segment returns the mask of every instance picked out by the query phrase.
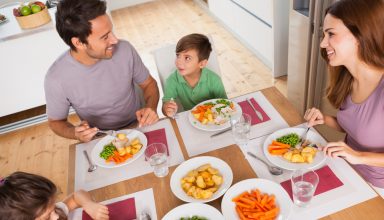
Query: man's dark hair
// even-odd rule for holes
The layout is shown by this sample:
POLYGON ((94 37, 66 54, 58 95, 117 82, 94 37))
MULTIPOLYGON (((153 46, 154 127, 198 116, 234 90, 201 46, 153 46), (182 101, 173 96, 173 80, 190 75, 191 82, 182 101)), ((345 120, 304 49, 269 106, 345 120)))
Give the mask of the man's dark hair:
POLYGON ((187 35, 180 39, 176 47, 176 53, 179 53, 188 50, 193 49, 197 50, 199 61, 201 61, 205 59, 208 59, 210 54, 212 50, 211 44, 209 40, 205 35, 195 33, 193 34, 187 35))
POLYGON ((92 32, 92 26, 90 21, 106 13, 106 2, 102 0, 61 0, 57 6, 56 19, 56 28, 60 36, 64 41, 72 50, 76 51, 76 47, 72 44, 71 39, 76 36, 82 43, 86 44, 88 43, 87 38, 92 32))

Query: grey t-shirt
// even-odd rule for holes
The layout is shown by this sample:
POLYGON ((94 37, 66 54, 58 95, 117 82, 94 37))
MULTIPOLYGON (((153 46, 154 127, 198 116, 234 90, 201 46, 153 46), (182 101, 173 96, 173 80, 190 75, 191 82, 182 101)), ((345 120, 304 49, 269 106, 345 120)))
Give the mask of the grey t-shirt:
POLYGON ((70 106, 72 106, 81 119, 88 121, 93 128, 95 126, 101 129, 117 129, 128 125, 136 120, 135 112, 140 108, 140 99, 134 88, 134 83, 139 84, 143 83, 149 76, 149 71, 144 65, 137 52, 129 42, 120 40, 116 47, 113 55, 111 59, 104 59, 91 66, 87 66, 80 63, 73 58, 68 50, 57 59, 50 68, 45 78, 45 93, 47 105, 47 114, 50 119, 57 120, 62 120, 67 118, 70 106))

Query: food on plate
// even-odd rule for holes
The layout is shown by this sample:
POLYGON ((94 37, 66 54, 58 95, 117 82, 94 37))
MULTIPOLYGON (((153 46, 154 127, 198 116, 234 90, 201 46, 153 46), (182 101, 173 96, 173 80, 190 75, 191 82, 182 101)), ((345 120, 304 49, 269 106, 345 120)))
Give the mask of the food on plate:
POLYGON ((281 143, 288 144, 292 147, 296 146, 299 143, 300 139, 299 135, 295 133, 292 133, 288 134, 276 139, 276 141, 281 143))
POLYGON ((275 219, 278 217, 280 210, 276 203, 275 198, 273 194, 262 193, 258 188, 249 192, 247 190, 231 200, 236 204, 235 208, 238 215, 241 220, 246 219, 275 219))
POLYGON ((219 187, 223 182, 223 177, 216 168, 212 168, 210 164, 205 164, 189 172, 181 180, 181 186, 184 191, 188 196, 192 196, 196 199, 208 199, 217 191, 219 187))
POLYGON ((111 142, 103 147, 103 149, 100 153, 100 157, 107 161, 108 162, 114 162, 117 164, 125 162, 126 160, 130 158, 134 155, 139 152, 143 145, 141 143, 139 139, 140 138, 134 138, 134 139, 130 141, 124 133, 118 133, 115 139, 111 142))
POLYGON ((230 117, 236 110, 234 105, 231 101, 224 99, 219 99, 212 102, 209 102, 196 106, 191 112, 196 119, 201 123, 205 125, 208 124, 214 124, 219 125, 224 123, 228 121, 230 117))
POLYGON ((6 17, 4 15, 0 14, 0 22, 3 21, 7 20, 6 19, 6 17))
POLYGON ((209 220, 207 218, 199 216, 193 215, 195 216, 189 217, 183 217, 179 219, 181 220, 209 220))
POLYGON ((287 135, 283 136, 272 141, 272 143, 268 146, 268 150, 271 155, 281 156, 285 159, 293 163, 312 163, 317 153, 317 149, 316 145, 312 145, 307 139, 302 146, 297 146, 300 140, 299 136, 295 132, 287 135))

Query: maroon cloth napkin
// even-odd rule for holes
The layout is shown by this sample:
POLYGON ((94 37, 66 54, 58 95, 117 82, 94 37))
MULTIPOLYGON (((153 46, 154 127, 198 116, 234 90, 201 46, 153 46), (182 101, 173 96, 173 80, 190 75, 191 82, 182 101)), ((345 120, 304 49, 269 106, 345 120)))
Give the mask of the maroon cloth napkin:
MULTIPOLYGON (((113 203, 107 205, 109 213, 109 219, 116 220, 131 220, 136 219, 136 215, 135 200, 134 198, 131 198, 124 200, 113 203)), ((92 218, 84 211, 83 210, 82 216, 82 220, 92 220, 92 218)))
POLYGON ((144 133, 147 138, 148 142, 147 145, 149 145, 153 143, 163 143, 165 146, 166 144, 168 156, 169 156, 169 148, 167 142, 165 130, 164 128, 156 130, 155 130, 144 133))
POLYGON ((247 101, 243 101, 238 103, 242 109, 243 113, 245 113, 251 116, 251 125, 253 125, 264 122, 270 120, 269 116, 267 115, 259 105, 254 98, 251 98, 250 101, 253 105, 255 109, 259 111, 262 115, 263 116, 263 120, 260 120, 257 115, 256 113, 251 106, 247 101))
MULTIPOLYGON (((330 166, 325 166, 315 171, 318 174, 319 178, 319 182, 315 192, 314 195, 316 195, 329 191, 338 187, 342 186, 343 184, 340 180, 333 172, 329 167, 330 166)), ((281 185, 287 192, 292 200, 293 200, 291 181, 289 178, 289 180, 282 182, 281 185)))

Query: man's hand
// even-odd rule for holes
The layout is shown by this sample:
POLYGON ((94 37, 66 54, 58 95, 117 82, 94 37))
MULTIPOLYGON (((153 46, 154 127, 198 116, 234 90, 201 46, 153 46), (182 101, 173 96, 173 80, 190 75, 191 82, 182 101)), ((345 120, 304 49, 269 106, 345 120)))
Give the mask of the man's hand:
POLYGON ((90 127, 87 121, 82 121, 81 124, 75 127, 75 137, 79 140, 83 142, 89 142, 96 134, 98 130, 97 128, 90 128, 90 127))
POLYGON ((150 125, 156 123, 159 119, 158 115, 157 115, 156 111, 155 111, 151 108, 143 108, 136 111, 136 115, 139 126, 140 127, 150 125))

